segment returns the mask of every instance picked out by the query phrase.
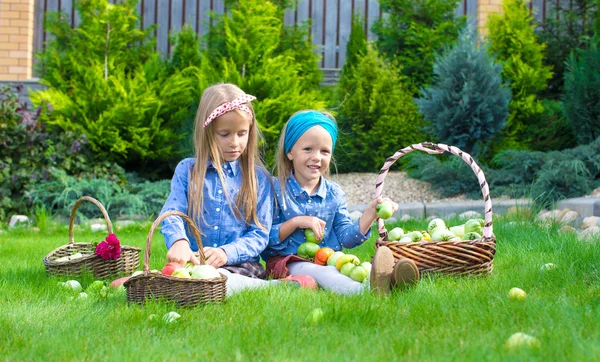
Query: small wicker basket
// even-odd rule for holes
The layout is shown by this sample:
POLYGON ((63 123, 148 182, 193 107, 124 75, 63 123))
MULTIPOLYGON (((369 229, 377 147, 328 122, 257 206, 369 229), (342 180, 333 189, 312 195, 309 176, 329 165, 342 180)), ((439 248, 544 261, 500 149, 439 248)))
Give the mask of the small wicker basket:
POLYGON ((399 151, 387 159, 380 171, 376 183, 376 198, 382 195, 384 180, 391 166, 399 158, 415 150, 419 150, 432 154, 441 154, 445 151, 462 158, 472 169, 477 176, 482 192, 484 201, 485 221, 482 238, 476 240, 460 241, 436 241, 404 242, 388 241, 386 228, 382 219, 377 219, 380 238, 376 242, 375 247, 386 246, 391 250, 396 260, 402 258, 412 259, 417 265, 421 273, 429 273, 438 272, 457 275, 491 274, 493 269, 493 260, 496 248, 496 242, 492 227, 492 205, 489 193, 489 188, 482 171, 470 155, 455 147, 436 143, 425 142, 410 146, 399 151))
POLYGON ((87 270, 94 274, 98 278, 108 278, 106 277, 126 274, 130 274, 137 269, 140 263, 140 255, 141 248, 121 245, 121 255, 115 260, 106 260, 95 254, 95 246, 91 243, 74 243, 74 222, 76 211, 83 201, 89 201, 95 204, 101 211, 106 221, 109 234, 113 233, 112 224, 104 207, 98 200, 88 196, 84 196, 76 201, 71 211, 69 229, 69 244, 64 245, 52 251, 43 258, 43 262, 45 266, 48 275, 63 276, 69 275, 76 276, 87 270), (60 261, 57 260, 75 253, 82 253, 83 256, 72 260, 60 261))
POLYGON ((149 271, 151 248, 151 243, 154 231, 165 218, 171 216, 179 216, 186 220, 193 232, 199 246, 198 256, 201 264, 205 264, 206 258, 204 253, 199 231, 192 220, 186 215, 178 211, 167 211, 156 219, 151 227, 147 240, 144 258, 144 269, 143 273, 127 280, 124 285, 127 290, 127 300, 134 303, 143 304, 149 299, 164 299, 175 302, 180 306, 192 306, 205 303, 214 302, 223 302, 226 296, 226 285, 227 277, 220 273, 221 278, 205 279, 184 279, 176 277, 164 275, 160 273, 150 273, 149 271))

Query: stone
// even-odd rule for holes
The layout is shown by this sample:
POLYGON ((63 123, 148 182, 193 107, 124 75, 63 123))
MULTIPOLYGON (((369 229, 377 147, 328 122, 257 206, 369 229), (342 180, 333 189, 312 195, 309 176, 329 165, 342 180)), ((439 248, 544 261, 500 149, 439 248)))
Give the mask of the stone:
POLYGON ((107 231, 107 226, 104 224, 91 224, 90 227, 91 231, 94 232, 107 231))
POLYGON ((563 215, 560 220, 560 223, 564 224, 568 224, 573 222, 576 221, 579 216, 579 213, 575 211, 570 211, 570 210, 563 214, 563 215))
POLYGON ((584 230, 579 234, 579 238, 580 240, 591 241, 596 241, 600 240, 600 227, 596 226, 592 226, 584 230))
POLYGON ((400 220, 403 221, 408 221, 412 219, 411 215, 409 214, 404 214, 401 218, 400 220))
POLYGON ((459 218, 464 219, 478 219, 483 218, 481 213, 476 211, 471 210, 463 212, 459 216, 459 218))
POLYGON ((566 225, 562 227, 557 231, 562 234, 567 233, 572 233, 577 234, 577 230, 573 227, 569 225, 566 225))
POLYGON ((358 211, 352 211, 354 212, 350 213, 350 217, 352 221, 356 221, 357 220, 362 216, 362 212, 358 211))
POLYGON ((12 215, 9 222, 9 228, 13 228, 14 227, 19 223, 29 223, 29 219, 27 216, 23 215, 12 215))
POLYGON ((546 210, 542 210, 538 215, 535 220, 538 221, 546 223, 552 223, 556 222, 560 220, 561 210, 554 210, 550 211, 546 210))
POLYGON ((594 226, 600 226, 600 217, 596 216, 588 216, 590 217, 585 217, 582 222, 580 227, 584 230, 594 226))

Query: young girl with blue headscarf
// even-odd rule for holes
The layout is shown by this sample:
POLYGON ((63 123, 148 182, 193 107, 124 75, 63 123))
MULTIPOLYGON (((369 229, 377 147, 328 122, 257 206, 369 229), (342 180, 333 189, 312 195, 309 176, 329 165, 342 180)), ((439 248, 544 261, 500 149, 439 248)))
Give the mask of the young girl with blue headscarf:
MULTIPOLYGON (((276 278, 283 278, 292 275, 307 275, 315 279, 318 285, 325 289, 341 294, 357 294, 369 288, 381 294, 388 294, 392 287, 416 283, 419 278, 418 270, 414 262, 403 258, 396 264, 390 250, 385 247, 378 248, 373 261, 369 284, 360 283, 340 273, 334 266, 318 265, 298 256, 298 247, 306 241, 304 229, 312 229, 320 246, 339 251, 343 248, 353 248, 361 244, 370 237, 372 223, 377 217, 375 207, 385 199, 378 198, 369 203, 361 217, 356 221, 352 221, 348 212, 345 194, 337 184, 326 179, 337 139, 338 131, 335 121, 330 114, 310 110, 298 112, 291 117, 282 131, 279 146, 277 160, 278 181, 275 185, 277 204, 267 247, 261 255, 267 262, 267 273, 276 278)), ((392 202, 394 212, 399 207, 392 202)))

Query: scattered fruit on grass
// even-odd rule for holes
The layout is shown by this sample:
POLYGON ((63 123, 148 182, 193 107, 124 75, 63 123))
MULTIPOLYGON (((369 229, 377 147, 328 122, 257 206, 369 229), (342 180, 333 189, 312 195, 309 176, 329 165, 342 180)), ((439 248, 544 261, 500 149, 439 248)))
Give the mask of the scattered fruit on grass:
POLYGON ((117 288, 123 285, 126 281, 130 279, 130 277, 123 277, 118 279, 117 279, 112 282, 111 282, 109 286, 112 288, 117 288))
POLYGON ((315 264, 322 265, 326 265, 329 258, 334 254, 334 250, 330 248, 326 247, 322 248, 320 248, 316 253, 314 257, 314 260, 315 264))
POLYGON ((88 294, 84 292, 80 292, 77 297, 78 300, 84 300, 88 298, 88 294))
POLYGON ((340 272, 342 274, 349 277, 351 272, 357 265, 356 265, 352 263, 346 263, 341 267, 340 272))
POLYGON ((102 281, 97 280, 93 282, 86 288, 85 292, 89 294, 96 294, 100 293, 105 286, 104 282, 102 281))
POLYGON ((356 281, 360 283, 366 278, 370 271, 367 271, 367 269, 361 265, 358 265, 351 269, 349 276, 351 278, 356 281))
POLYGON ((67 280, 69 281, 65 282, 63 286, 68 290, 73 292, 74 293, 78 293, 82 291, 83 289, 81 285, 78 281, 74 280, 67 280))
POLYGON ((351 263, 355 265, 356 265, 360 264, 360 260, 355 255, 349 254, 345 254, 337 259, 336 264, 336 268, 341 271, 342 268, 344 264, 351 263))
POLYGON ((519 288, 513 287, 515 288, 511 288, 508 294, 509 299, 516 300, 524 300, 526 297, 526 292, 519 288))
POLYGON ((170 276, 179 266, 175 263, 170 262, 165 265, 161 271, 162 274, 170 276))
POLYGON ((317 252, 320 248, 318 244, 307 242, 305 242, 298 247, 297 255, 305 259, 312 260, 317 252))
POLYGON ((545 263, 541 268, 542 271, 545 271, 552 270, 556 268, 556 265, 552 263, 545 263))
POLYGON ((172 311, 170 311, 162 317, 163 321, 164 321, 167 323, 172 323, 174 322, 182 316, 176 312, 172 311))
POLYGON ((306 242, 310 243, 317 244, 319 243, 313 230, 309 228, 308 228, 304 230, 305 238, 306 238, 306 242))
POLYGON ((184 268, 179 268, 174 271, 171 276, 179 278, 188 279, 192 278, 191 277, 191 276, 188 269, 184 268))
POLYGON ((403 237, 404 236, 404 232, 402 228, 398 227, 394 228, 388 232, 388 240, 392 241, 396 241, 403 237))
POLYGON ((508 338, 504 345, 505 350, 509 351, 513 351, 519 349, 525 348, 534 349, 540 349, 541 345, 540 341, 535 337, 526 334, 521 332, 517 332, 508 338))
POLYGON ((387 201, 383 201, 376 206, 376 213, 378 217, 385 220, 391 217, 393 213, 393 206, 391 202, 387 201))
POLYGON ((153 322, 151 321, 155 321, 158 320, 159 316, 156 314, 150 314, 147 319, 147 320, 153 322))
POLYGON ((203 265, 195 265, 192 269, 191 273, 191 277, 195 279, 208 279, 219 278, 220 276, 219 271, 211 265, 205 264, 203 265))
POLYGON ((345 255, 344 253, 340 251, 336 251, 328 258, 327 263, 328 266, 334 266, 335 268, 337 260, 342 256, 345 255))
POLYGON ((316 308, 309 312, 309 313, 306 318, 306 321, 311 324, 316 324, 320 322, 320 321, 323 317, 324 313, 322 309, 320 308, 316 308))

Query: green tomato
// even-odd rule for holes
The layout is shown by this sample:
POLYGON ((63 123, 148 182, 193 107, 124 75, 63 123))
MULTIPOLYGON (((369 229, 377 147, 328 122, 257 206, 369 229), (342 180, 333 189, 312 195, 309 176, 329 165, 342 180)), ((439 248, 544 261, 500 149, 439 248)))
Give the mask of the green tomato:
POLYGON ((314 257, 316 253, 320 248, 318 244, 307 242, 302 244, 298 247, 297 255, 305 259, 312 260, 314 257))
POLYGON ((306 240, 306 242, 311 243, 318 244, 319 242, 318 240, 317 242, 316 236, 313 230, 309 228, 306 228, 304 232, 306 240))

